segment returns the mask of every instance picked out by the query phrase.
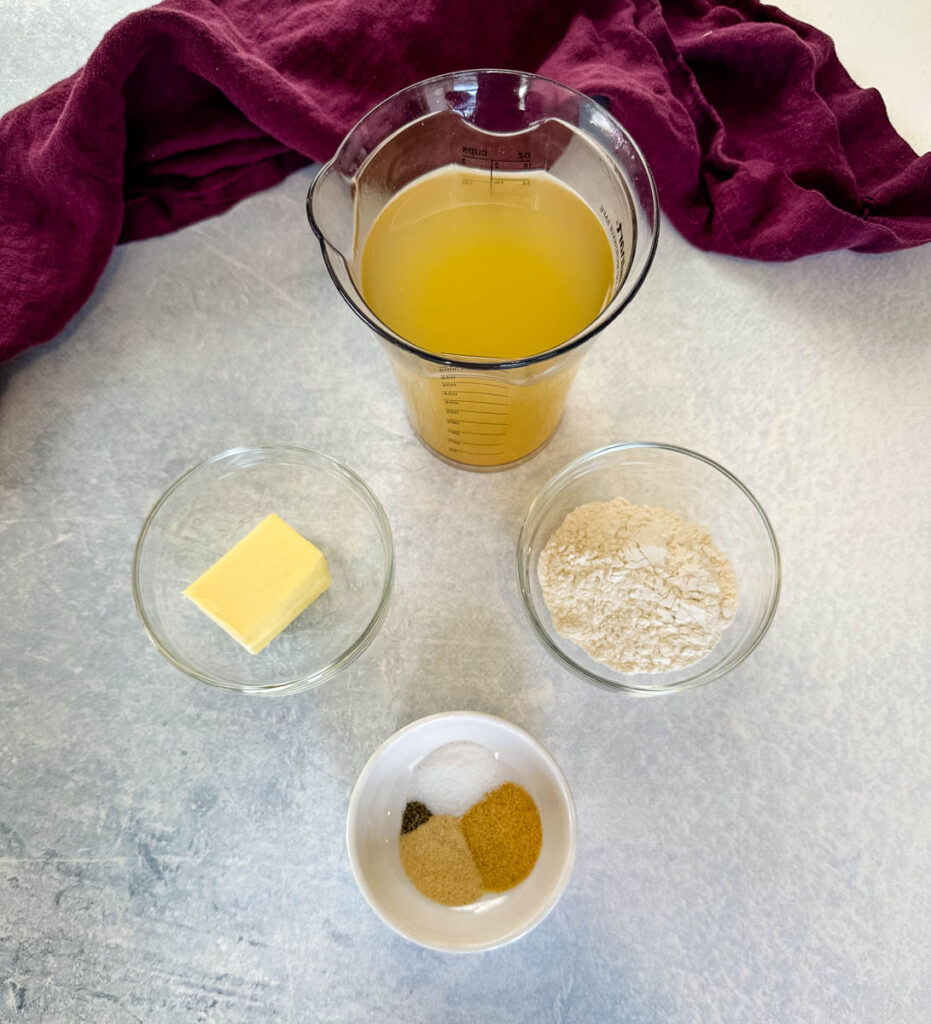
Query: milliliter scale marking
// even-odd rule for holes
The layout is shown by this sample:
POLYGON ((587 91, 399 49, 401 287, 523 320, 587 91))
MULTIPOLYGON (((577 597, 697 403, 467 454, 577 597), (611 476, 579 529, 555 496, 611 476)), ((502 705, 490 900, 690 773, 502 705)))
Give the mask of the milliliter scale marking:
MULTIPOLYGON (((509 418, 509 388, 505 383, 489 382, 476 378, 445 375, 440 378, 447 428, 447 436, 450 450, 462 455, 493 456, 504 454, 509 418)), ((534 169, 532 150, 517 150, 513 157, 491 157, 486 148, 463 146, 461 162, 467 168, 488 170, 491 186, 509 183, 529 185, 531 179, 518 176, 513 172, 534 169), (495 178, 495 171, 507 172, 508 178, 495 178)))
POLYGON ((440 378, 449 449, 458 453, 493 456, 503 454, 505 450, 504 439, 507 433, 509 406, 508 388, 506 384, 453 375, 445 375, 440 378))

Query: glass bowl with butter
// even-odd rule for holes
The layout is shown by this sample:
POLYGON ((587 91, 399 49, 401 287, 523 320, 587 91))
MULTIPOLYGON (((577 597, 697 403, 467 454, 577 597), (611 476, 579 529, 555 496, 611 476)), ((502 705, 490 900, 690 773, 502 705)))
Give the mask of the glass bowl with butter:
POLYGON ((169 487, 147 517, 136 546, 133 570, 133 596, 142 624, 157 649, 177 668, 201 682, 244 693, 277 694, 294 692, 322 684, 351 663, 371 643, 386 615, 393 580, 394 560, 390 526, 381 503, 358 475, 329 456, 309 449, 284 445, 232 448, 190 469, 169 487))

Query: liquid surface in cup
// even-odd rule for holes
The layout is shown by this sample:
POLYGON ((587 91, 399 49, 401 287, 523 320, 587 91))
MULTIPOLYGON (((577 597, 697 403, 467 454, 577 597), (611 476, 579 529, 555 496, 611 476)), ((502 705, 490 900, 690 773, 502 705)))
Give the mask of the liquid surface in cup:
POLYGON ((595 213, 576 193, 545 172, 498 176, 462 168, 446 168, 418 179, 392 197, 375 220, 364 244, 361 263, 361 294, 374 313, 402 338, 427 351, 465 357, 519 359, 549 350, 574 337, 597 317, 612 293, 615 266, 608 238, 595 213))

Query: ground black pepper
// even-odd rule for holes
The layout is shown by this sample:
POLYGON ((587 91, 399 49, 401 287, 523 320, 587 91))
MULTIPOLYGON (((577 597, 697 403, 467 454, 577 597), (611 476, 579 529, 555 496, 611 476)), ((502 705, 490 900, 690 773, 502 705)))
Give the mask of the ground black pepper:
POLYGON ((426 822, 432 816, 432 812, 422 802, 416 801, 409 801, 404 809, 400 834, 403 835, 413 831, 426 822))

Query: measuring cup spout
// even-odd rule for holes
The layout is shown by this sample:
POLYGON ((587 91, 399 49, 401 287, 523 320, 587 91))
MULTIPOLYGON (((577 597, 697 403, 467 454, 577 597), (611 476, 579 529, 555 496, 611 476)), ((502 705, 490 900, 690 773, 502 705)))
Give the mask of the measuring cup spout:
POLYGON ((321 243, 340 253, 345 258, 350 258, 353 246, 354 196, 353 182, 337 170, 333 159, 321 167, 308 192, 306 207, 309 224, 321 243))

